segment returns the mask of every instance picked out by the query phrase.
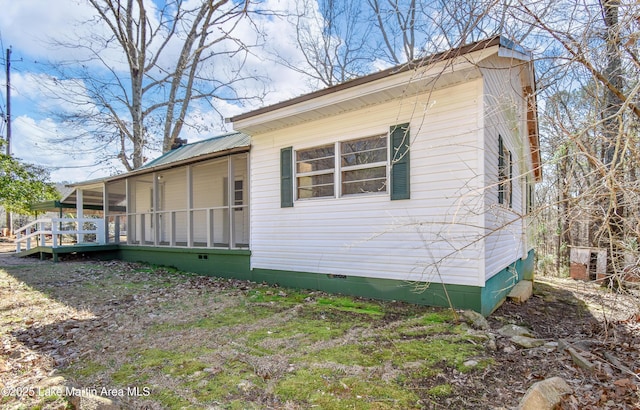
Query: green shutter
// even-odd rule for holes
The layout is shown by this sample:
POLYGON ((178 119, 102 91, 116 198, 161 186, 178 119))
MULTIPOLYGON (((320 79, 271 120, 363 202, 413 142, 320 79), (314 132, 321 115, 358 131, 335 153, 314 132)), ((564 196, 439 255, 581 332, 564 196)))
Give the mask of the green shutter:
POLYGON ((395 200, 410 199, 410 138, 409 123, 392 126, 390 130, 391 149, 391 175, 390 192, 391 200, 395 200))
POLYGON ((503 205, 504 201, 504 192, 505 188, 504 183, 504 170, 505 166, 504 161, 504 145, 502 137, 499 134, 498 143, 498 203, 503 205))
POLYGON ((292 147, 289 147, 281 149, 280 163, 281 179, 281 207, 293 207, 293 170, 292 147))

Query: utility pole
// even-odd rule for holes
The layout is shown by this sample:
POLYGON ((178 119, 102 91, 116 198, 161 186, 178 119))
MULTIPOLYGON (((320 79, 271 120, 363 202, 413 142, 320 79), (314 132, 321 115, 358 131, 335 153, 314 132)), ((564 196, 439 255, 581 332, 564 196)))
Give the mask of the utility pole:
POLYGON ((10 93, 11 89, 10 82, 10 70, 11 62, 10 58, 11 54, 11 48, 6 49, 6 112, 7 135, 6 138, 6 155, 11 157, 11 104, 10 93))
MULTIPOLYGON (((10 93, 11 89, 10 82, 10 67, 11 47, 6 50, 6 119, 7 132, 6 139, 6 154, 9 158, 11 155, 11 143, 10 145, 11 137, 11 104, 10 93)), ((12 222, 11 213, 5 207, 7 235, 11 235, 12 231, 12 222)))

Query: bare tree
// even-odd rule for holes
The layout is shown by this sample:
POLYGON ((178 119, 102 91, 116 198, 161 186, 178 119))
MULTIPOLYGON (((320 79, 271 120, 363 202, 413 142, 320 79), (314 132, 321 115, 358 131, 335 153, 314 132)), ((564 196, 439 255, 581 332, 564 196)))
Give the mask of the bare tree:
POLYGON ((296 29, 295 43, 304 61, 293 61, 290 56, 283 56, 280 50, 272 50, 277 62, 294 71, 307 75, 311 81, 313 87, 335 85, 367 72, 368 66, 373 59, 367 46, 371 32, 371 27, 363 23, 362 16, 363 10, 361 2, 350 2, 339 0, 299 0, 296 4, 295 12, 286 17, 296 29))
POLYGON ((520 0, 511 10, 512 15, 523 21, 529 21, 536 37, 550 44, 541 56, 548 69, 540 80, 543 85, 541 92, 546 104, 543 120, 549 125, 547 138, 555 143, 545 145, 547 149, 556 151, 560 145, 565 148, 562 163, 558 162, 555 180, 563 179, 564 183, 552 188, 557 190, 557 201, 551 200, 547 203, 558 208, 557 217, 560 223, 558 248, 577 244, 582 246, 580 232, 587 232, 588 246, 606 248, 609 256, 608 279, 616 284, 639 276, 638 213, 639 190, 636 174, 639 159, 638 128, 640 113, 638 102, 640 63, 638 52, 638 30, 637 7, 618 0, 583 2, 572 1, 531 3, 520 0))
POLYGON ((55 84, 66 89, 57 94, 75 108, 65 110, 61 115, 65 122, 85 131, 79 135, 99 144, 109 153, 104 156, 118 157, 127 170, 137 169, 145 162, 145 150, 151 148, 168 151, 178 139, 185 126, 196 125, 187 123, 189 111, 194 105, 211 107, 212 100, 239 100, 246 98, 237 92, 236 85, 245 81, 257 81, 257 75, 245 75, 242 70, 249 46, 233 35, 240 23, 248 19, 250 1, 204 0, 193 2, 178 0, 163 2, 159 9, 144 0, 88 0, 96 12, 96 18, 83 24, 90 26, 90 36, 57 42, 56 45, 75 51, 76 55, 84 56, 73 61, 56 63, 59 76, 55 84))

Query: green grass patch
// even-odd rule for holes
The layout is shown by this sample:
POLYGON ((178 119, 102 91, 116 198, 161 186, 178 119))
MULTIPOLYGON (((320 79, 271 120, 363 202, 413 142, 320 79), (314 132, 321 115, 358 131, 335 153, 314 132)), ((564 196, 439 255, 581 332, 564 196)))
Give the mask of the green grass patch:
POLYGON ((106 366, 100 363, 89 360, 85 362, 81 362, 75 365, 70 369, 69 373, 79 376, 86 377, 90 377, 102 372, 108 368, 106 366))
POLYGON ((246 336, 247 343, 250 347, 259 349, 265 354, 269 354, 298 351, 304 346, 308 346, 319 341, 323 341, 337 338, 343 335, 350 329, 356 326, 369 326, 366 323, 347 319, 338 321, 334 321, 325 319, 319 319, 299 317, 272 327, 263 328, 252 332, 246 336), (269 349, 264 346, 274 346, 269 349))
POLYGON ((446 397, 452 395, 453 391, 453 386, 452 388, 451 384, 446 383, 446 384, 437 385, 429 389, 428 389, 427 393, 432 396, 439 397, 446 397))
POLYGON ((201 403, 209 403, 222 401, 226 402, 236 400, 251 389, 263 390, 265 386, 264 380, 255 374, 252 368, 248 364, 238 361, 228 361, 225 365, 223 371, 212 376, 206 375, 199 380, 194 380, 185 385, 185 387, 192 389, 195 398, 201 403))
POLYGON ((372 302, 355 300, 354 298, 343 296, 328 296, 319 298, 316 301, 318 306, 342 311, 375 316, 384 316, 384 309, 381 304, 372 302))
POLYGON ((158 349, 147 349, 145 350, 139 350, 129 355, 131 358, 130 362, 122 366, 112 375, 112 379, 116 382, 122 385, 132 382, 146 381, 154 374, 159 372, 176 377, 183 377, 191 375, 206 368, 206 364, 196 358, 204 351, 197 351, 197 350, 186 352, 173 351, 158 349))
POLYGON ((274 314, 274 309, 268 306, 258 305, 244 305, 231 307, 206 317, 200 318, 194 321, 183 323, 166 323, 154 325, 149 329, 153 332, 176 331, 181 331, 194 328, 201 329, 216 329, 235 326, 243 324, 250 324, 274 314))
POLYGON ((248 302, 255 303, 278 303, 288 305, 303 303, 305 299, 309 297, 309 293, 297 291, 292 289, 268 288, 263 288, 261 289, 254 289, 249 291, 247 297, 248 302))
POLYGON ((328 410, 351 409, 406 409, 419 408, 417 403, 418 397, 411 391, 393 382, 386 382, 376 378, 369 378, 348 376, 334 370, 319 368, 301 369, 287 376, 278 382, 274 390, 276 396, 283 402, 290 401, 305 407, 314 407, 328 410))

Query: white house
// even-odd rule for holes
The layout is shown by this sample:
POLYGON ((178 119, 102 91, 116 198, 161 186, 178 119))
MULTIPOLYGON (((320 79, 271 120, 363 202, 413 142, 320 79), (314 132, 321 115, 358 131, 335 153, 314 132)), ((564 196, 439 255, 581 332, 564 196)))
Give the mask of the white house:
POLYGON ((426 304, 474 309, 487 315, 497 307, 511 287, 521 279, 533 280, 533 243, 529 214, 535 182, 541 179, 533 64, 529 53, 501 37, 494 37, 230 118, 236 133, 186 145, 131 173, 76 185, 77 192, 97 192, 106 206, 105 221, 112 233, 106 242, 120 243, 111 256, 167 264, 206 274, 237 277, 291 286, 426 304))

